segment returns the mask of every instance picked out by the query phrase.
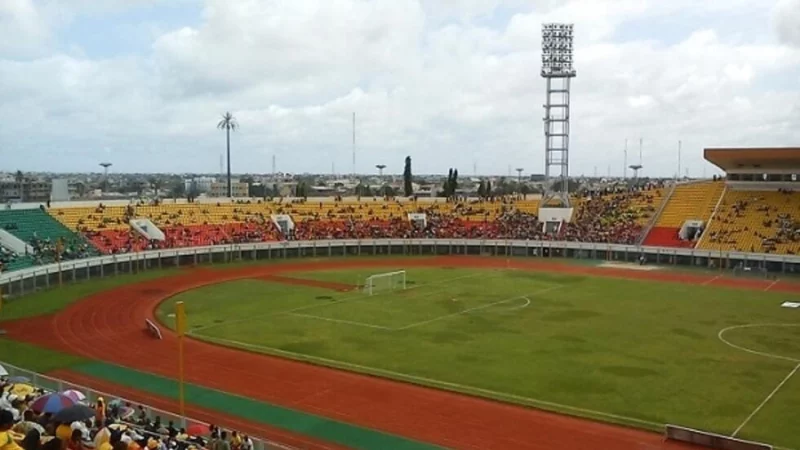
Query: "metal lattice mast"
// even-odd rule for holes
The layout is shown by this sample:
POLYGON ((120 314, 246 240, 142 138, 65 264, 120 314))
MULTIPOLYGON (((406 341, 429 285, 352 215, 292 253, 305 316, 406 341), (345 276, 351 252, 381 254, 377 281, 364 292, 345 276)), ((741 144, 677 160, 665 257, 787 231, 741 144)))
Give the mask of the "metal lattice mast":
POLYGON ((569 173, 570 93, 571 79, 577 75, 573 67, 573 24, 544 24, 542 30, 542 66, 541 75, 546 81, 546 93, 544 125, 546 159, 545 164, 545 192, 541 205, 546 206, 554 201, 558 202, 560 207, 570 207, 568 181, 569 173))

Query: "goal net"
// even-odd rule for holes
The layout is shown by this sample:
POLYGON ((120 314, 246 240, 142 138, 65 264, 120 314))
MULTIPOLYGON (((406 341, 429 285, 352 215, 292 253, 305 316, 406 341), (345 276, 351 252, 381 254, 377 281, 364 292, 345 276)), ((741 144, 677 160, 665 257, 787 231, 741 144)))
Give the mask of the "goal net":
POLYGON ((371 275, 366 280, 364 286, 365 292, 369 295, 374 295, 381 292, 399 290, 406 290, 406 271, 402 271, 398 271, 371 275))

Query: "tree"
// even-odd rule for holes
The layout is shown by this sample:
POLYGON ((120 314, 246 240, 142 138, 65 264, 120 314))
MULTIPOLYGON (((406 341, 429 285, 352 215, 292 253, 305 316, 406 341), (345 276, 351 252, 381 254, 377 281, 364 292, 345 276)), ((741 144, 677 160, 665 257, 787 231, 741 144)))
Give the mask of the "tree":
POLYGON ((490 179, 489 181, 488 179, 486 184, 485 191, 485 196, 489 198, 493 197, 492 196, 492 187, 490 179))
POLYGON ((413 195, 412 175, 411 162, 411 157, 407 156, 405 159, 405 165, 403 174, 404 186, 404 194, 407 198, 413 195))
POLYGON ((155 177, 152 177, 148 180, 150 185, 153 188, 155 196, 158 197, 159 192, 162 186, 162 184, 161 180, 155 177))
POLYGON ((486 197, 486 187, 484 181, 485 180, 481 180, 478 187, 477 192, 478 198, 482 198, 486 197))
POLYGON ((266 197, 266 188, 263 184, 259 183, 252 183, 248 185, 248 196, 252 198, 262 197, 266 197))
POLYGON ((272 188, 272 197, 278 197, 280 196, 280 192, 277 184, 275 183, 273 183, 272 188))
POLYGON ((355 190, 355 194, 360 197, 368 197, 373 196, 373 193, 369 186, 360 183, 356 186, 355 190))
POLYGON ((182 181, 178 181, 172 186, 171 191, 171 196, 174 198, 183 197, 186 193, 186 187, 184 182, 182 181))
POLYGON ((455 169, 453 171, 453 175, 451 187, 451 196, 455 197, 456 196, 456 192, 458 188, 458 171, 459 170, 455 169))
POLYGON ((24 182, 25 176, 24 178, 24 174, 21 170, 17 170, 15 174, 15 181, 17 184, 21 184, 24 182))
POLYGON ((196 181, 193 180, 190 185, 188 192, 188 196, 190 200, 191 201, 192 201, 199 196, 199 189, 196 181))
POLYGON ((236 120, 230 112, 227 112, 222 115, 222 120, 218 123, 217 128, 226 131, 227 155, 227 189, 228 197, 232 199, 231 170, 230 138, 230 132, 239 128, 238 122, 236 120))
POLYGON ((392 197, 396 196, 396 192, 394 188, 391 186, 387 184, 385 184, 381 189, 381 195, 385 197, 392 197))
POLYGON ((454 169, 450 168, 448 172, 447 178, 443 184, 443 195, 448 198, 452 197, 455 191, 454 188, 454 169))

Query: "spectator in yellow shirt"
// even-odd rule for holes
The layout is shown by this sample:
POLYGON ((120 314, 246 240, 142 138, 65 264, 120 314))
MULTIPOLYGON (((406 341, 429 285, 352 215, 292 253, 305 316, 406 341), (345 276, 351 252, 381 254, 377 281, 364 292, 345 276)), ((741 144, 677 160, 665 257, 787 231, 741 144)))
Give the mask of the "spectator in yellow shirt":
POLYGON ((12 435, 11 429, 14 424, 14 416, 10 411, 2 409, 4 410, 0 410, 0 450, 22 450, 21 448, 14 439, 12 435))

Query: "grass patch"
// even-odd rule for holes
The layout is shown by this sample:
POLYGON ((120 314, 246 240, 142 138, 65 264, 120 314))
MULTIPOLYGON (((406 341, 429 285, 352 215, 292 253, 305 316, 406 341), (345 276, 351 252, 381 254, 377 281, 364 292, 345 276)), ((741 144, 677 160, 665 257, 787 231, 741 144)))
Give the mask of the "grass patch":
POLYGON ((5 300, 0 315, 0 321, 15 320, 49 314, 57 312, 74 302, 93 294, 128 284, 155 279, 172 275, 178 273, 178 269, 170 269, 166 270, 159 270, 147 271, 136 274, 128 274, 94 280, 89 280, 52 288, 17 298, 5 300))
POLYGON ((9 339, 4 337, 0 337, 0 361, 4 362, 29 370, 40 373, 45 373, 52 370, 67 368, 87 362, 85 358, 51 350, 33 345, 9 339))
MULTIPOLYGON (((196 337, 218 343, 485 396, 628 425, 653 428, 669 422, 729 435, 793 367, 791 362, 770 359, 733 349, 716 338, 720 329, 737 324, 789 321, 793 312, 779 306, 787 294, 643 281, 525 272, 515 270, 439 269, 426 267, 406 269, 408 290, 383 292, 373 296, 255 280, 240 280, 181 293, 162 305, 157 315, 169 326, 172 303, 179 300, 186 302, 190 329, 196 337)), ((400 266, 294 273, 293 277, 352 284, 372 274, 404 269, 400 266)), ((738 345, 770 349, 770 341, 785 347, 797 336, 789 330, 733 334, 738 345)), ((748 425, 744 434, 767 435, 769 441, 800 447, 800 438, 787 431, 757 430, 748 425)))

